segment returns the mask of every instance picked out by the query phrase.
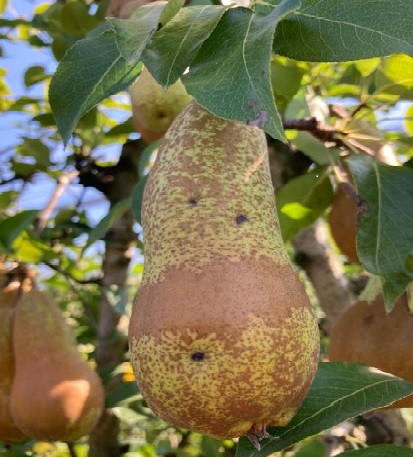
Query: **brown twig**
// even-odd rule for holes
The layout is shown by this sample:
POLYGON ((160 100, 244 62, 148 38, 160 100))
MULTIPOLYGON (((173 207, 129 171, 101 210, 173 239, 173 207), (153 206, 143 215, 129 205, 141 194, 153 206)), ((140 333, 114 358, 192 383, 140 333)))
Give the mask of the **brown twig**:
POLYGON ((44 262, 46 266, 60 274, 61 274, 68 279, 80 285, 101 285, 102 283, 102 279, 103 278, 99 277, 88 279, 84 279, 84 280, 76 278, 66 272, 58 266, 48 262, 44 262))
POLYGON ((338 135, 343 135, 343 132, 339 131, 334 127, 327 125, 313 117, 308 119, 288 120, 283 120, 283 126, 285 130, 293 130, 308 131, 317 138, 323 141, 328 141, 341 142, 341 140, 335 136, 338 135))
POLYGON ((35 232, 38 237, 40 234, 46 226, 48 221, 60 198, 64 192, 66 188, 74 178, 78 175, 78 170, 61 175, 58 179, 58 183, 56 187, 54 192, 45 208, 40 212, 36 222, 36 227, 35 232))

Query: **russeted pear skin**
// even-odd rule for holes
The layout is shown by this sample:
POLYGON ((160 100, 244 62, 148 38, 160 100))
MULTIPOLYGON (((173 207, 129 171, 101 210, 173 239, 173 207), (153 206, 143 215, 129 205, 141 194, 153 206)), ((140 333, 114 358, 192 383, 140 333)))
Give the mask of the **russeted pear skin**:
POLYGON ((19 429, 32 438, 44 441, 72 441, 89 433, 102 413, 104 398, 103 388, 99 377, 81 357, 76 347, 74 338, 59 309, 48 294, 33 288, 23 294, 15 310, 13 329, 13 340, 15 359, 15 375, 10 398, 10 412, 19 429))
POLYGON ((144 68, 137 80, 128 90, 131 98, 132 106, 132 118, 135 129, 139 132, 146 143, 151 143, 161 138, 165 133, 173 121, 180 112, 190 101, 192 97, 187 93, 183 83, 179 80, 166 90, 163 89, 152 76, 146 67, 144 68))
MULTIPOLYGON (((412 357, 413 341, 413 314, 409 309, 406 293, 397 300, 392 312, 386 313, 382 294, 371 301, 364 300, 358 302, 343 313, 337 322, 330 336, 329 349, 329 360, 334 361, 347 361, 365 364, 395 375, 413 383, 413 361, 412 357)), ((413 408, 413 394, 391 404, 388 408, 413 408)))
POLYGON ((14 310, 19 294, 19 282, 14 282, 0 290, 0 442, 4 442, 8 443, 25 441, 29 439, 16 426, 10 414, 9 407, 10 395, 14 374, 14 359, 12 343, 12 329, 14 310))
POLYGON ((337 246, 344 255, 352 262, 359 263, 359 261, 356 244, 357 230, 357 204, 341 187, 335 193, 329 215, 329 224, 332 236, 337 246))
POLYGON ((252 433, 261 436, 267 425, 286 425, 303 401, 315 374, 319 350, 318 327, 303 287, 289 260, 282 241, 275 208, 274 191, 271 183, 265 134, 259 128, 218 118, 192 101, 176 119, 164 137, 144 192, 142 214, 145 242, 145 270, 131 317, 129 333, 131 358, 137 380, 142 394, 157 415, 173 425, 220 438, 230 438, 252 433))

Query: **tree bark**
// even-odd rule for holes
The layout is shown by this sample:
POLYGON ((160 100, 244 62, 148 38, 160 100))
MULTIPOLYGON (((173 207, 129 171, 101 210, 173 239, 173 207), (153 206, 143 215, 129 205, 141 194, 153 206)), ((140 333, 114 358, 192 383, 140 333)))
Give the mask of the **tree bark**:
MULTIPOLYGON (((125 328, 119 328, 122 313, 115 309, 109 298, 108 292, 111 288, 123 296, 123 300, 127 301, 127 286, 128 270, 136 242, 136 235, 133 230, 134 218, 131 210, 127 210, 123 215, 113 222, 105 237, 105 252, 102 267, 102 287, 97 340, 96 361, 99 372, 110 372, 123 361, 127 350, 127 333, 125 328)), ((140 153, 145 146, 141 141, 127 142, 123 147, 118 164, 111 172, 111 185, 107 187, 105 194, 112 207, 117 203, 131 196, 134 187, 138 179, 137 169, 140 153)), ((120 421, 111 410, 107 408, 89 438, 89 457, 118 457, 123 453, 119 440, 120 421)))
MULTIPOLYGON (((321 307, 326 315, 325 326, 326 333, 332 328, 339 314, 350 306, 352 298, 348 281, 344 274, 343 264, 339 258, 333 251, 329 243, 325 226, 320 219, 313 226, 303 230, 293 239, 293 244, 296 251, 296 261, 303 268, 314 287, 321 307)), ((300 152, 291 150, 287 145, 268 138, 270 169, 272 181, 276 191, 289 180, 306 172, 312 163, 310 159, 300 152)))
POLYGON ((323 329, 328 334, 332 329, 341 313, 351 306, 353 298, 351 292, 350 284, 344 273, 343 264, 334 252, 329 244, 327 230, 324 222, 320 219, 311 226, 301 231, 293 240, 293 244, 296 254, 296 262, 303 268, 314 287, 320 306, 324 312, 326 317, 323 323, 323 329))

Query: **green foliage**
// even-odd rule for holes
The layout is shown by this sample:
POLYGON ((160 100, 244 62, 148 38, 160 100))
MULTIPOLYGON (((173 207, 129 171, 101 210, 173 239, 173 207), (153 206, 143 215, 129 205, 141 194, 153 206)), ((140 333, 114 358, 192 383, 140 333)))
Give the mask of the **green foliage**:
POLYGON ((398 457, 409 457, 413 456, 413 450, 404 447, 391 445, 377 445, 362 449, 352 451, 348 451, 341 454, 339 454, 343 457, 381 457, 385 456, 398 457))
POLYGON ((151 8, 146 6, 141 7, 133 20, 123 21, 115 19, 109 19, 107 25, 87 38, 76 43, 66 54, 52 80, 49 98, 60 131, 65 142, 67 142, 78 120, 94 106, 108 96, 126 88, 136 79, 140 72, 140 67, 136 65, 145 46, 156 29, 164 6, 157 4, 151 8), (98 55, 100 60, 95 60, 98 55))
POLYGON ((107 231, 114 221, 117 219, 129 209, 131 205, 131 200, 128 198, 113 205, 108 212, 105 217, 101 219, 99 223, 89 232, 88 240, 85 245, 85 249, 92 244, 99 240, 103 239, 107 231))
POLYGON ((31 210, 29 211, 23 211, 19 213, 0 222, 0 247, 6 252, 12 249, 13 242, 26 227, 34 221, 39 211, 31 210))
POLYGON ((280 189, 277 195, 277 207, 282 234, 284 241, 288 241, 302 229, 310 225, 321 216, 326 209, 330 206, 333 196, 333 192, 327 168, 320 168, 311 172, 293 179, 280 189))
MULTIPOLYGON (((112 95, 127 88, 139 75, 143 63, 165 89, 181 77, 189 92, 206 108, 220 116, 260 126, 276 139, 288 138, 280 164, 282 185, 276 196, 284 240, 292 240, 297 233, 328 212, 344 157, 351 170, 362 203, 357 245, 364 268, 382 277, 388 309, 413 278, 413 225, 411 221, 413 141, 412 106, 400 114, 405 131, 386 122, 395 107, 400 108, 399 101, 412 101, 413 67, 412 3, 399 0, 316 0, 256 2, 251 8, 194 0, 188 7, 180 0, 140 7, 129 20, 105 19, 107 2, 73 0, 38 6, 29 20, 10 14, 0 19, 3 42, 23 42, 37 52, 47 52, 60 63, 50 85, 50 101, 43 96, 50 79, 48 66, 29 63, 20 76, 28 92, 16 95, 7 82, 7 70, 0 68, 0 111, 20 116, 18 138, 3 152, 0 174, 0 255, 8 262, 27 262, 38 270, 42 286, 50 290, 76 331, 79 347, 85 358, 95 358, 103 294, 113 315, 125 322, 130 314, 131 302, 143 272, 139 240, 127 288, 112 284, 101 285, 102 247, 106 232, 121 214, 131 209, 139 222, 144 187, 159 141, 140 152, 138 178, 131 196, 115 204, 94 223, 94 199, 104 202, 106 182, 99 163, 114 160, 105 148, 117 151, 134 134, 128 101, 112 95), (41 208, 37 201, 25 206, 31 188, 39 188, 76 168, 80 176, 67 187, 64 196, 49 217, 47 224, 40 234, 33 229, 41 208), (375 131, 376 144, 391 144, 402 166, 388 167, 368 158, 376 152, 367 146, 362 132, 350 128, 353 119, 360 119, 375 131), (314 115, 318 118, 312 129, 282 129, 286 120, 306 121, 314 115), (345 113, 335 113, 331 98, 345 113), (93 199, 86 198, 91 187, 95 187, 93 199), (62 151, 61 136, 67 147, 62 151)), ((353 364, 322 364, 305 403, 289 426, 270 430, 279 440, 264 441, 260 453, 241 437, 236 456, 263 456, 286 448, 290 457, 324 457, 323 431, 344 420, 385 405, 413 391, 410 383, 353 364)), ((126 456, 209 456, 236 455, 233 440, 221 441, 173 428, 155 417, 139 393, 125 352, 117 365, 100 371, 107 388, 107 405, 120 420, 120 440, 130 448, 126 456)), ((70 457, 66 443, 30 443, 0 447, 0 455, 70 457)), ((346 451, 342 457, 408 457, 413 452, 405 447, 380 445, 346 451)), ((121 330, 107 336, 106 345, 127 344, 121 330)), ((84 457, 89 451, 86 439, 74 444, 77 457, 84 457)), ((362 268, 352 264, 345 270, 355 276, 362 268)), ((7 10, 7 1, 0 2, 0 11, 7 10)))
POLYGON ((405 167, 392 167, 375 161, 367 156, 358 155, 347 160, 356 182, 361 201, 359 205, 360 217, 360 225, 357 238, 357 244, 359 255, 366 269, 372 273, 384 277, 383 290, 387 310, 391 310, 396 299, 405 289, 409 282, 413 281, 413 272, 409 266, 409 257, 412 253, 413 241, 413 235, 411 217, 411 208, 413 208, 413 171, 405 167))
POLYGON ((210 35, 226 10, 223 6, 213 5, 206 5, 204 6, 195 6, 191 8, 183 8, 179 12, 170 22, 157 33, 156 33, 143 52, 143 61, 157 81, 166 88, 173 84, 183 73, 197 54, 203 43, 210 35))
POLYGON ((399 53, 413 54, 413 34, 409 19, 413 14, 413 4, 400 0, 393 1, 371 0, 359 2, 352 0, 301 0, 301 9, 280 24, 274 40, 274 52, 294 59, 308 61, 347 61, 399 53))
POLYGON ((241 438, 237 451, 236 457, 263 457, 271 453, 282 450, 307 437, 314 435, 343 421, 367 411, 388 405, 397 399, 413 392, 413 384, 373 370, 363 365, 351 363, 326 362, 320 364, 316 377, 308 394, 302 406, 296 415, 287 426, 273 428, 270 433, 278 439, 263 442, 262 449, 258 452, 246 438, 241 438))
POLYGON ((156 28, 163 7, 156 4, 140 7, 130 21, 108 20, 108 30, 96 36, 94 43, 81 42, 62 62, 53 79, 51 90, 51 101, 62 136, 67 141, 79 117, 102 99, 126 87, 137 74, 132 71, 142 56, 160 84, 166 87, 171 84, 182 74, 187 91, 202 105, 212 112, 224 118, 245 121, 264 128, 273 138, 284 139, 284 134, 271 89, 269 67, 272 49, 276 53, 303 60, 328 61, 353 60, 402 52, 413 54, 411 28, 399 0, 398 8, 388 2, 379 0, 354 4, 353 0, 347 0, 348 7, 343 9, 337 0, 293 2, 285 0, 270 8, 257 8, 258 13, 242 7, 230 9, 222 15, 222 7, 190 6, 179 11, 166 26, 156 33, 156 28), (94 47, 100 55, 98 72, 93 61, 94 47), (64 100, 60 100, 68 86, 75 88, 64 100), (392 14, 393 22, 387 19, 388 14, 392 14), (76 98, 76 109, 70 107, 74 102, 76 98), (105 49, 104 59, 99 51, 105 49), (203 25, 192 26, 194 21, 203 25), (370 23, 373 16, 376 23, 370 23), (189 72, 183 73, 188 66, 189 72))

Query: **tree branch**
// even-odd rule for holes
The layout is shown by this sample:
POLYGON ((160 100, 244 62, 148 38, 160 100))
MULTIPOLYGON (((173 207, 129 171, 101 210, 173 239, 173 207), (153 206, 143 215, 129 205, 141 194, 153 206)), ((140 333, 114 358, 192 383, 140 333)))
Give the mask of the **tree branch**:
POLYGON ((308 119, 288 120, 283 120, 283 126, 285 130, 294 130, 307 131, 317 138, 323 141, 328 141, 341 142, 340 138, 337 138, 337 135, 343 135, 345 134, 334 127, 326 124, 314 117, 312 117, 308 119))
POLYGON ((38 237, 46 226, 49 219, 59 200, 63 194, 66 188, 74 178, 78 175, 78 170, 61 175, 58 179, 58 183, 49 201, 45 208, 40 212, 36 222, 35 232, 38 237))
MULTIPOLYGON (((134 247, 136 246, 136 235, 133 230, 134 218, 130 210, 113 222, 105 237, 105 252, 102 267, 102 290, 100 304, 100 313, 98 327, 98 337, 96 353, 96 359, 98 370, 108 372, 124 361, 127 348, 126 329, 120 313, 115 309, 106 292, 110 288, 115 287, 126 295, 127 289, 128 270, 134 247)), ((140 155, 146 145, 139 140, 127 143, 123 146, 118 166, 111 168, 111 175, 113 179, 110 186, 104 187, 104 192, 112 206, 130 196, 138 178, 136 170, 140 155)), ((119 457, 122 453, 119 441, 119 420, 111 410, 107 408, 89 438, 89 457, 119 457)))

